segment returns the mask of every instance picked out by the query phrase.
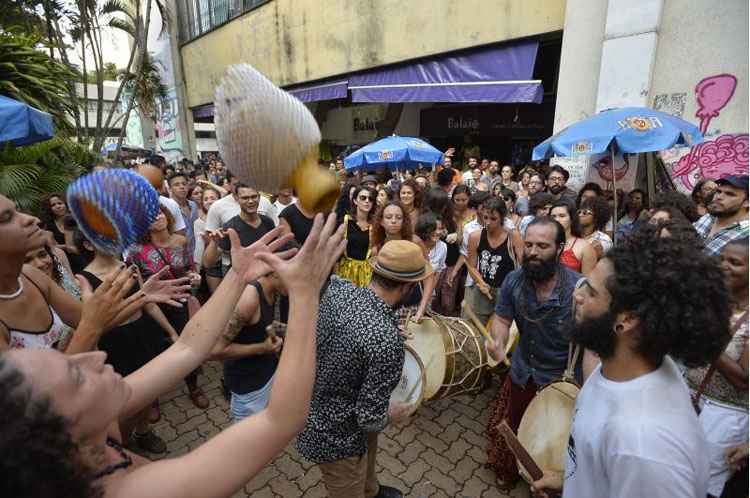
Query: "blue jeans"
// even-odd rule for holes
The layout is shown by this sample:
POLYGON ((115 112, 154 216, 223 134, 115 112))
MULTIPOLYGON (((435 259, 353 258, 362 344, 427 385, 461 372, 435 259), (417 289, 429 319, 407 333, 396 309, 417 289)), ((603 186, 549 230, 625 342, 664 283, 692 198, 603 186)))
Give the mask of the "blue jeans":
POLYGON ((264 410, 268 406, 273 382, 273 376, 263 387, 258 390, 243 394, 239 394, 231 392, 230 408, 234 421, 238 422, 245 418, 264 410))

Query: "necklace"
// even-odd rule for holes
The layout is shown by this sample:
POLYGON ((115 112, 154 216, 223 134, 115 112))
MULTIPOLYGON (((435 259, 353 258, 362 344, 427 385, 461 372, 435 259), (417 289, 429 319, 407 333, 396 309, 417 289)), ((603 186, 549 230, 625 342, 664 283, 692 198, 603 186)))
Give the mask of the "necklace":
POLYGON ((2 299, 9 300, 14 299, 19 296, 23 292, 24 288, 22 279, 21 278, 19 274, 17 281, 18 283, 18 290, 11 294, 0 294, 0 299, 2 299))
POLYGON ((108 437, 106 443, 109 446, 116 450, 123 460, 116 464, 110 465, 94 474, 94 478, 95 480, 114 473, 118 470, 126 468, 132 465, 132 459, 125 451, 121 445, 114 440, 108 437))

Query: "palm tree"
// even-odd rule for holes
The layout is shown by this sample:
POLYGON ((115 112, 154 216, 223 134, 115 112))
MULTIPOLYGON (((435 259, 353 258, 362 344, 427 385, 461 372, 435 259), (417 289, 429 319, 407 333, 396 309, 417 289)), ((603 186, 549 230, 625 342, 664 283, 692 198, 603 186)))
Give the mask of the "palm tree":
POLYGON ((86 147, 66 138, 57 137, 48 141, 17 148, 7 145, 0 153, 0 193, 14 200, 20 208, 27 212, 37 213, 40 200, 47 194, 53 192, 64 192, 70 182, 85 171, 85 167, 92 165, 96 157, 86 147))
MULTIPOLYGON (((156 118, 156 102, 167 97, 167 87, 161 83, 161 77, 159 68, 150 52, 144 55, 140 70, 140 78, 135 74, 120 70, 118 77, 125 87, 134 95, 144 131, 144 135, 149 142, 154 135, 154 126, 156 118)), ((152 148, 154 143, 146 143, 145 148, 152 148)))
POLYGON ((20 101, 52 115, 57 129, 69 133, 74 130, 66 117, 75 115, 77 108, 69 99, 71 90, 70 85, 75 77, 75 70, 53 59, 46 53, 35 48, 41 45, 38 36, 9 32, 0 33, 0 94, 20 101))

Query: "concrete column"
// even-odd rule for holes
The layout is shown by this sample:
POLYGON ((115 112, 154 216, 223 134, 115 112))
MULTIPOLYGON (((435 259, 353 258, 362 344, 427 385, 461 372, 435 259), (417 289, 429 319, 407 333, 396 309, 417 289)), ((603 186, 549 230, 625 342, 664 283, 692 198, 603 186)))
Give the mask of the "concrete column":
POLYGON ((604 42, 602 48, 596 106, 597 111, 609 108, 632 106, 647 106, 656 56, 658 33, 663 7, 663 0, 609 0, 606 19, 604 42))
POLYGON ((600 70, 607 14, 607 2, 600 0, 568 0, 566 5, 564 29, 559 73, 554 128, 555 133, 569 125, 593 114, 596 109, 600 70))
POLYGON ((172 61, 176 95, 178 104, 178 127, 183 144, 183 152, 184 156, 194 161, 198 159, 195 133, 192 112, 187 103, 186 84, 182 58, 179 41, 179 26, 177 14, 177 6, 175 0, 167 0, 167 8, 171 14, 172 21, 168 26, 168 32, 170 40, 171 56, 172 61))

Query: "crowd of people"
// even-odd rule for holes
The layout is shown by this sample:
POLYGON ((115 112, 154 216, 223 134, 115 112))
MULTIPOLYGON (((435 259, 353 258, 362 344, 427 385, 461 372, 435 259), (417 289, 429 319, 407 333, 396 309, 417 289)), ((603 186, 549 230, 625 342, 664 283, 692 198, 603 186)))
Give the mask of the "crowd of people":
POLYGON ((319 466, 330 497, 397 497, 401 491, 378 484, 375 470, 378 434, 388 424, 406 421, 410 406, 389 400, 403 372, 405 330, 433 313, 469 319, 468 312, 489 326, 488 352, 503 361, 514 321, 520 335, 494 401, 488 431, 488 465, 496 472, 500 488, 512 488, 519 478, 516 458, 496 429, 504 421, 515 431, 538 390, 571 369, 580 386, 564 475, 548 472, 532 486, 536 494, 586 497, 746 496, 748 439, 748 176, 734 176, 700 183, 691 196, 668 190, 650 199, 643 190, 613 191, 589 182, 576 191, 567 184, 571 176, 562 166, 538 164, 517 170, 494 160, 470 157, 462 172, 449 153, 435 170, 348 172, 340 159, 330 164, 341 184, 341 195, 327 218, 300 205, 291 188, 265 193, 238 179, 217 157, 198 165, 186 160, 169 166, 157 157, 148 162, 164 172, 159 214, 143 238, 118 257, 101 251, 85 237, 67 210, 64 192, 45 197, 39 218, 16 210, 13 200, 0 196, 0 345, 0 365, 0 410, 7 415, 0 431, 3 462, 2 496, 231 496, 296 437, 299 453, 319 466), (150 427, 161 418, 157 397, 184 379, 191 403, 203 410, 211 403, 201 389, 201 363, 210 360, 223 361, 225 392, 235 424, 186 456, 150 463, 131 450, 166 453, 166 445, 150 427), (582 351, 570 360, 573 343, 582 351))

